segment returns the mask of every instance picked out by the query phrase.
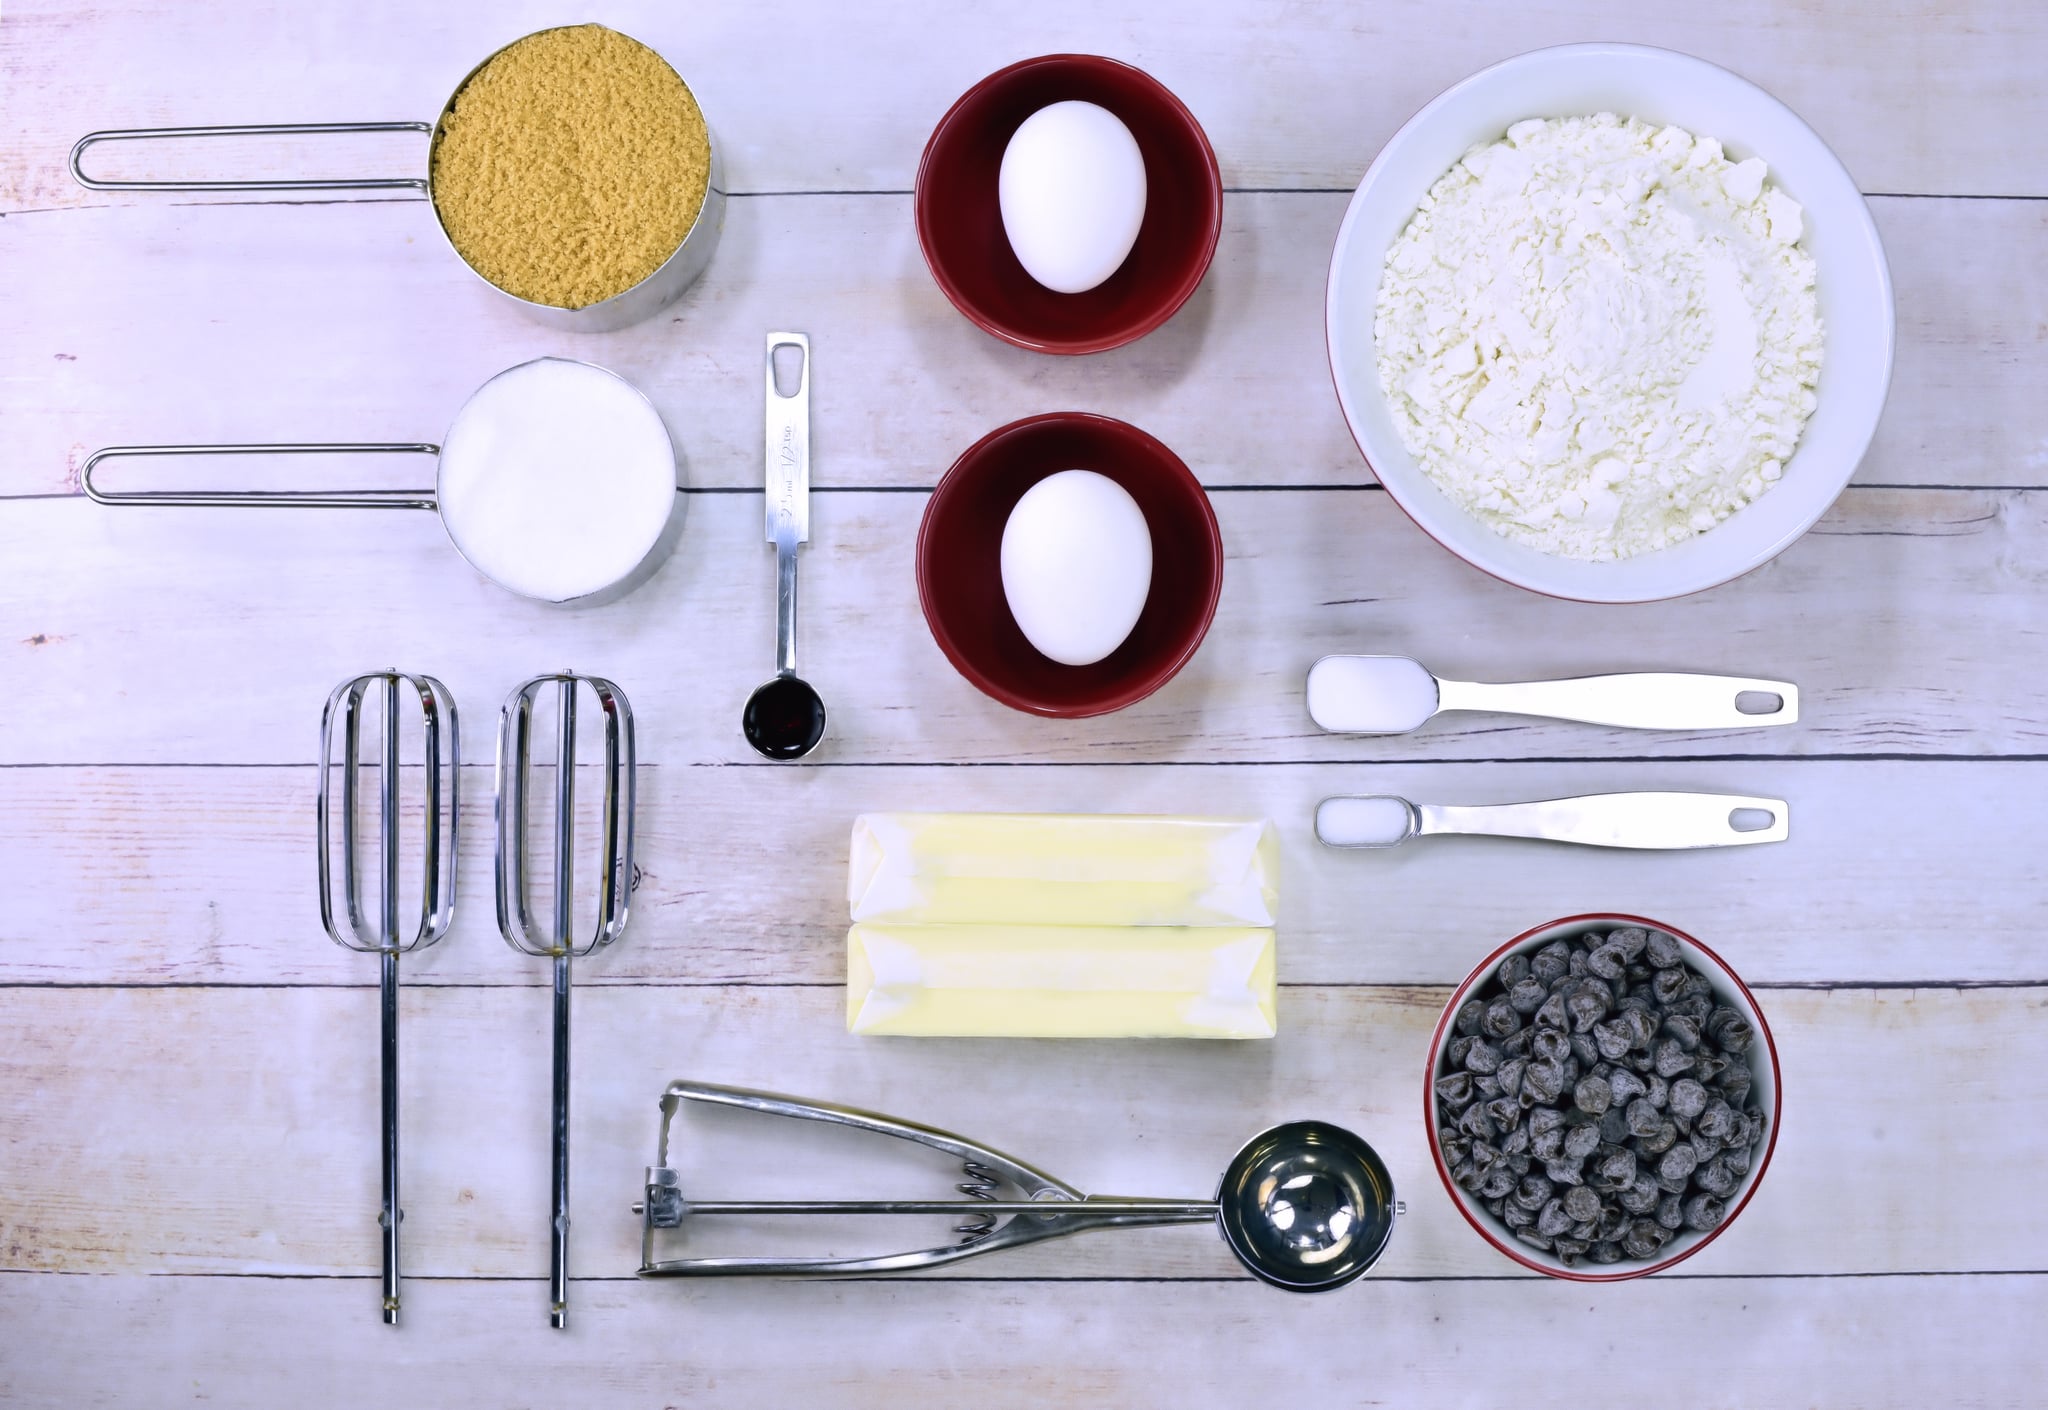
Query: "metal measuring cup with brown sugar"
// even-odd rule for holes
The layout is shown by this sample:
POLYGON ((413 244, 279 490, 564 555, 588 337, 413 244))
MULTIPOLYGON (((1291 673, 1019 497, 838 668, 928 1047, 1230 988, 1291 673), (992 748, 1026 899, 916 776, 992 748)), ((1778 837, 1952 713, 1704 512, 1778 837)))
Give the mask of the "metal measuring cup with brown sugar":
POLYGON ((677 71, 649 46, 601 25, 577 25, 538 30, 492 52, 457 84, 435 122, 322 123, 177 127, 97 131, 80 138, 70 153, 70 172, 82 186, 96 190, 288 192, 409 189, 427 196, 447 244, 472 272, 529 316, 555 329, 606 332, 645 319, 674 301, 705 270, 722 230, 725 196, 719 150, 693 93, 677 71), (171 181, 89 176, 82 163, 88 148, 115 142, 218 137, 305 136, 414 131, 433 136, 425 177, 171 181), (566 126, 585 139, 572 160, 534 160, 536 147, 559 138, 566 126), (549 123, 521 122, 520 105, 543 91, 550 93, 549 123), (601 162, 631 171, 642 184, 590 180, 601 162), (639 82, 654 104, 617 102, 620 83, 639 82), (565 111, 552 94, 576 93, 582 105, 565 111), (652 110, 670 119, 652 127, 635 121, 652 110))

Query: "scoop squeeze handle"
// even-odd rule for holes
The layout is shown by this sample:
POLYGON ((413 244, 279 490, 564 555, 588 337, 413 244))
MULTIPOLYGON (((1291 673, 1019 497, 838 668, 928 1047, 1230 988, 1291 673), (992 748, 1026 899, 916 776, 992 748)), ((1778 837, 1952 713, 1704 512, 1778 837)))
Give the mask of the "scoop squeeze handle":
POLYGON ((1438 680, 1439 710, 1486 711, 1640 729, 1704 730, 1790 724, 1798 720, 1798 688, 1790 682, 1692 673, 1628 673, 1522 683, 1484 683, 1438 680), (1777 697, 1777 708, 1752 713, 1739 709, 1738 699, 1747 693, 1777 697))

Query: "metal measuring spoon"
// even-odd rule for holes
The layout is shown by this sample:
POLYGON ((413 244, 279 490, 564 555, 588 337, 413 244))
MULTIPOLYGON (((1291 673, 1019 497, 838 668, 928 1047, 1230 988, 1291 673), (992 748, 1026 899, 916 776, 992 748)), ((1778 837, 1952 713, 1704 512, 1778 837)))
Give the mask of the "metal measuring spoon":
POLYGON ((1365 1272, 1383 1254, 1402 1204, 1396 1199, 1390 1174, 1373 1148, 1348 1130, 1323 1122, 1298 1120, 1255 1135, 1231 1160, 1211 1201, 1087 1196, 1033 1166, 955 1134, 884 1115, 751 1090, 677 1080, 662 1096, 661 1160, 668 1158, 670 1123, 683 1100, 845 1126, 913 1141, 965 1162, 967 1200, 833 1200, 721 1201, 685 1197, 676 1171, 665 1164, 649 1168, 645 1200, 632 1208, 643 1218, 642 1276, 850 1276, 916 1271, 1092 1229, 1213 1222, 1239 1261, 1262 1281, 1291 1291, 1314 1292, 1341 1286, 1365 1272), (651 1255, 654 1230, 678 1228, 692 1217, 712 1215, 944 1215, 956 1217, 959 1242, 934 1248, 857 1258, 711 1257, 657 1260, 651 1255), (1010 1185, 1017 1197, 997 1198, 1001 1186, 1010 1185))
POLYGON ((1309 714, 1326 732, 1396 734, 1414 730, 1444 711, 1477 711, 1541 717, 1629 728, 1695 730, 1744 728, 1795 723, 1799 716, 1797 687, 1789 682, 1692 673, 1629 673, 1521 683, 1462 682, 1437 678, 1420 663, 1404 656, 1330 655, 1316 661, 1307 675, 1306 695, 1309 714), (1743 695, 1775 698, 1775 705, 1752 713, 1739 707, 1743 695))
POLYGON ((1421 836, 1453 834, 1520 838, 1624 849, 1675 850, 1781 842, 1789 836, 1789 807, 1782 799, 1670 791, 1648 791, 1601 794, 1514 804, 1466 806, 1417 804, 1391 794, 1324 798, 1316 809, 1315 827, 1318 840, 1330 847, 1384 849, 1421 836), (1736 819, 1743 815, 1757 826, 1741 826, 1736 819))
POLYGON ((754 750, 772 760, 785 761, 803 758, 822 740, 827 715, 817 690, 796 675, 794 646, 798 545, 808 540, 809 398, 810 343, 804 333, 772 332, 767 335, 765 363, 766 533, 777 552, 777 675, 750 695, 743 714, 743 733, 754 750), (796 391, 785 397, 777 388, 774 359, 780 347, 795 347, 802 354, 796 391))

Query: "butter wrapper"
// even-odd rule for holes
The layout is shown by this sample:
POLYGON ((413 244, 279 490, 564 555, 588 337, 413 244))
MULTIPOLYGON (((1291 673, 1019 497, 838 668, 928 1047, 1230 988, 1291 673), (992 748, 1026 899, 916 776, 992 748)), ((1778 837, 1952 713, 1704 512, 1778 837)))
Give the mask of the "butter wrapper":
POLYGON ((1096 926, 1274 926, 1278 915, 1279 841, 1270 820, 1134 815, 958 813, 869 813, 854 820, 847 891, 852 921, 940 925, 973 924, 1096 926))
POLYGON ((1273 1037, 1277 1029, 1275 931, 1256 927, 941 925, 900 926, 855 924, 848 933, 847 1021, 849 1033, 937 1037, 1193 1038, 1252 1039, 1273 1037))

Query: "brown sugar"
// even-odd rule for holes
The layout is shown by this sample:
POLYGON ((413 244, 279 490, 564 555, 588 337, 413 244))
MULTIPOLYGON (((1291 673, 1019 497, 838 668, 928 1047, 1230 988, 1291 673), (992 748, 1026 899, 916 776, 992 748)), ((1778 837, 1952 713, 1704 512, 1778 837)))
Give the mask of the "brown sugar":
POLYGON ((694 97, 673 69, 647 46, 603 26, 588 24, 533 33, 496 54, 460 88, 436 130, 431 161, 431 196, 444 229, 460 256, 491 283, 523 300, 577 309, 622 293, 653 273, 683 242, 703 204, 709 177, 711 141, 694 97))

